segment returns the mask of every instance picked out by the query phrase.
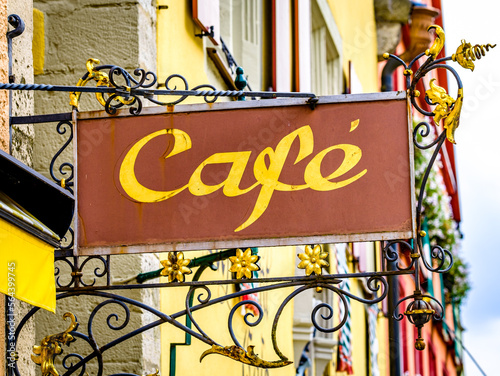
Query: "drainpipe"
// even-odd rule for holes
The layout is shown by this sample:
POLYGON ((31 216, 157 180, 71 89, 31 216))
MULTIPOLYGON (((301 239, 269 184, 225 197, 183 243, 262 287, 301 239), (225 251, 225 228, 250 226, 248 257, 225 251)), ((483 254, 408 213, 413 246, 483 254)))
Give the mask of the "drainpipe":
MULTIPOLYGON (((389 343, 390 365, 390 376, 402 376, 401 345, 400 340, 401 336, 400 329, 400 322, 396 321, 392 316, 396 305, 399 299, 399 282, 397 276, 387 277, 388 283, 388 305, 389 327, 389 343)), ((391 271, 397 270, 397 261, 387 261, 387 269, 391 271)), ((396 247, 391 247, 392 252, 397 252, 396 247)))
MULTIPOLYGON (((413 2, 413 4, 409 21, 410 25, 410 44, 400 58, 408 63, 415 57, 426 50, 429 46, 431 42, 431 35, 427 32, 427 28, 433 24, 435 17, 439 16, 439 12, 436 8, 428 7, 419 3, 413 2)), ((381 79, 381 91, 393 91, 393 82, 392 75, 394 71, 401 63, 395 59, 389 59, 383 69, 381 79)))
POLYGON ((400 65, 403 65, 398 60, 394 59, 389 59, 385 65, 382 71, 381 80, 381 90, 382 92, 393 91, 393 74, 396 68, 400 65))

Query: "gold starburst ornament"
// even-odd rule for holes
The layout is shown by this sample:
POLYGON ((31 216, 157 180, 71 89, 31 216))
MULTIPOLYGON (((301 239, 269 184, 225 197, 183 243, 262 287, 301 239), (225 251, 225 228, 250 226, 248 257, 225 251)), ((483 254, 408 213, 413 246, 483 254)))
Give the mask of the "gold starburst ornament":
POLYGON ((306 275, 307 277, 313 273, 317 275, 322 275, 322 269, 328 267, 329 263, 325 260, 328 256, 328 252, 322 252, 321 245, 316 245, 313 249, 310 245, 305 247, 305 252, 298 255, 298 256, 301 261, 298 265, 298 269, 305 269, 306 275))
POLYGON ((189 259, 185 259, 183 252, 169 252, 167 260, 160 261, 164 268, 160 273, 163 276, 168 276, 168 282, 172 282, 176 280, 183 283, 185 279, 185 275, 193 273, 192 271, 188 266, 191 260, 189 259))
POLYGON ((257 264, 260 257, 256 255, 252 255, 250 247, 243 252, 240 248, 236 250, 236 255, 229 257, 230 262, 231 260, 232 265, 229 271, 237 274, 236 277, 237 279, 246 278, 252 278, 252 273, 261 269, 257 264))

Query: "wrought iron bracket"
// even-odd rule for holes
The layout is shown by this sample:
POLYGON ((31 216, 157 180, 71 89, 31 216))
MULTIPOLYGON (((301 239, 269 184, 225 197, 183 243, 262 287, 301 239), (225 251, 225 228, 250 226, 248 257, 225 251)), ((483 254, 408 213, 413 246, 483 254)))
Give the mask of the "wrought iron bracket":
POLYGON ((214 26, 210 26, 208 31, 206 31, 202 30, 201 33, 197 34, 195 34, 195 36, 201 38, 205 37, 209 37, 214 38, 214 26))
POLYGON ((15 83, 15 78, 12 72, 12 40, 19 36, 23 33, 25 29, 25 25, 23 21, 19 16, 15 14, 8 15, 8 22, 14 29, 7 32, 6 37, 7 35, 8 50, 9 66, 9 70, 8 74, 9 78, 9 83, 15 83))
MULTIPOLYGON (((337 296, 344 313, 337 326, 325 328, 318 321, 318 316, 328 320, 333 317, 334 308, 325 303, 316 306, 311 313, 312 324, 317 330, 330 333, 339 330, 346 322, 350 299, 366 304, 376 304, 387 297, 387 277, 399 275, 412 275, 415 282, 415 293, 398 301, 392 314, 394 320, 401 320, 405 317, 418 328, 417 349, 421 350, 425 345, 421 336, 421 327, 433 317, 436 321, 442 319, 443 307, 438 301, 420 290, 420 269, 425 268, 432 272, 445 273, 451 268, 453 261, 451 252, 437 245, 432 246, 430 257, 423 252, 422 205, 429 174, 445 141, 455 142, 454 133, 458 125, 463 98, 462 83, 456 71, 445 63, 454 60, 465 68, 473 69, 472 61, 480 59, 493 45, 471 45, 464 42, 453 56, 437 59, 444 43, 444 32, 437 26, 432 26, 438 35, 431 48, 419 55, 408 64, 395 55, 385 54, 386 59, 395 59, 404 66, 408 97, 414 108, 425 117, 433 118, 436 124, 443 123, 444 129, 437 137, 426 143, 420 140, 430 136, 431 126, 428 121, 422 121, 413 130, 413 142, 415 147, 422 150, 435 148, 422 179, 422 187, 418 195, 416 211, 417 236, 410 240, 398 240, 382 243, 384 263, 396 263, 396 270, 388 270, 386 264, 380 272, 322 274, 326 257, 320 248, 310 247, 300 258, 299 268, 305 269, 306 276, 240 279, 251 275, 258 267, 258 256, 243 250, 228 250, 197 259, 187 260, 181 252, 171 252, 161 269, 114 284, 110 281, 111 256, 59 257, 56 261, 56 278, 60 300, 83 295, 90 295, 103 300, 91 310, 86 327, 87 333, 77 332, 76 321, 62 334, 46 337, 40 347, 35 347, 36 362, 41 365, 44 376, 58 374, 53 367, 54 357, 62 352, 61 345, 75 339, 90 345, 89 353, 83 355, 72 353, 65 356, 62 363, 66 374, 85 374, 88 362, 97 360, 99 376, 103 374, 103 354, 109 349, 132 337, 163 324, 170 324, 208 345, 209 349, 201 355, 201 359, 210 354, 219 354, 254 366, 268 368, 281 367, 291 363, 278 346, 277 326, 284 308, 298 295, 310 289, 327 289, 337 296), (271 337, 277 360, 266 361, 256 355, 252 345, 244 349, 234 334, 232 321, 236 311, 243 305, 253 306, 255 314, 249 313, 243 317, 246 326, 254 327, 263 320, 263 310, 259 303, 251 300, 240 301, 231 308, 228 320, 228 330, 235 345, 223 346, 207 334, 193 316, 193 312, 249 294, 260 293, 294 287, 278 307, 273 320, 271 337), (189 287, 183 310, 167 314, 145 304, 113 293, 118 290, 175 288, 180 286, 189 287), (426 103, 436 108, 431 112, 423 110, 416 101, 421 94, 416 88, 426 74, 437 69, 447 69, 457 81, 458 91, 455 99, 432 82, 425 94, 426 103), (107 316, 108 328, 123 334, 107 343, 99 343, 92 329, 96 314, 105 306, 116 307, 121 313, 122 321, 117 325, 119 316, 116 312, 107 316), (205 269, 217 270, 217 262, 232 262, 230 271, 237 274, 231 279, 199 281, 205 269), (135 330, 123 333, 130 321, 131 307, 154 316, 155 320, 135 330), (344 282, 356 278, 365 278, 372 297, 368 299, 354 295, 344 287, 344 282), (260 283, 257 287, 213 297, 211 287, 220 285, 237 286, 243 281, 260 283), (169 282, 139 283, 162 275, 167 275, 169 282), (62 282, 61 263, 70 269, 69 281, 62 282), (399 254, 407 251, 411 256, 405 265, 399 254), (54 350, 42 360, 41 356, 51 344, 54 350), (191 281, 186 281, 184 277, 197 268, 191 281), (407 303, 403 313, 399 313, 399 307, 407 303), (179 318, 186 318, 186 324, 180 322, 179 318), (93 274, 85 274, 90 267, 93 274)), ((313 108, 319 100, 313 93, 296 93, 221 91, 210 85, 199 85, 190 90, 186 78, 175 74, 165 80, 165 90, 152 89, 158 82, 155 74, 138 68, 131 74, 122 68, 114 65, 98 65, 100 61, 89 59, 86 73, 76 86, 68 86, 2 83, 0 89, 71 92, 71 104, 76 110, 81 92, 93 93, 108 113, 113 114, 123 106, 129 107, 132 114, 137 115, 142 111, 142 98, 159 105, 173 106, 192 96, 203 97, 206 103, 214 102, 221 96, 240 98, 246 96, 264 98, 302 98, 313 108), (156 98, 164 96, 178 96, 175 100, 165 102, 156 98), (184 87, 179 90, 171 83, 177 79, 184 87), (85 87, 89 81, 96 81, 96 87, 85 87)), ((73 139, 73 129, 66 114, 62 114, 56 129, 59 133, 67 136, 66 142, 53 158, 50 168, 52 178, 71 191, 73 186, 73 165, 68 162, 60 163, 57 174, 53 172, 58 158, 73 139)), ((39 308, 33 308, 21 321, 16 329, 16 340, 39 308)), ((69 253, 73 245, 71 233, 63 253, 69 253)), ((17 365, 8 371, 13 375, 20 375, 17 365)), ((27 119, 14 118, 12 123, 21 123, 27 119)))

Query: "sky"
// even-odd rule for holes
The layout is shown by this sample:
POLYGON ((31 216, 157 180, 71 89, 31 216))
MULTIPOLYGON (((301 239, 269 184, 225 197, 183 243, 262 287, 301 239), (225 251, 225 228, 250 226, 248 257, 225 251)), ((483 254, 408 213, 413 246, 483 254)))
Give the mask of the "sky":
MULTIPOLYGON (((500 375, 498 355, 500 347, 500 292, 498 284, 500 271, 497 255, 500 247, 497 243, 500 231, 500 121, 497 114, 500 106, 500 73, 498 66, 500 59, 500 45, 490 51, 480 60, 475 62, 474 72, 465 69, 453 62, 449 64, 456 69, 462 80, 464 88, 464 103, 459 127, 455 133, 458 176, 462 218, 461 229, 464 235, 462 246, 462 253, 470 266, 470 278, 472 282, 472 290, 462 310, 462 321, 465 328, 464 341, 465 347, 470 351, 487 376, 500 375)), ((500 32, 498 14, 500 3, 489 0, 442 0, 447 55, 453 54, 463 38, 472 45, 500 43, 500 32)), ((464 356, 467 376, 483 375, 466 354, 464 356)), ((456 97, 456 91, 450 88, 450 94, 456 97)))

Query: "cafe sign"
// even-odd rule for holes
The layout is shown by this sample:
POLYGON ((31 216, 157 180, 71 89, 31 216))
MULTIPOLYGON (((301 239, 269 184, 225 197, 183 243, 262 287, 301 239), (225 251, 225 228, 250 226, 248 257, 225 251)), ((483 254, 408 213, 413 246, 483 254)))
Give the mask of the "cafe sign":
POLYGON ((413 155, 406 93, 399 93, 322 97, 314 108, 299 100, 268 100, 180 106, 164 109, 147 109, 139 116, 122 115, 111 116, 100 113, 81 113, 77 122, 77 203, 78 207, 77 250, 79 255, 151 252, 185 250, 400 239, 414 237, 413 155))

